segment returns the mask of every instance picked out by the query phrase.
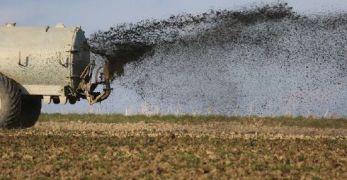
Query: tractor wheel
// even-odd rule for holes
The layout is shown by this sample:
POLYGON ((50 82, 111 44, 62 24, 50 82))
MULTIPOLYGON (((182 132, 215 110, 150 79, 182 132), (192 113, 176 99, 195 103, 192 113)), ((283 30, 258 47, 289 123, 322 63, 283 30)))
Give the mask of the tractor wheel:
POLYGON ((22 96, 22 103, 20 117, 20 121, 21 127, 19 128, 28 128, 34 126, 38 119, 41 112, 42 103, 41 98, 42 100, 41 96, 22 96))
POLYGON ((0 127, 3 128, 16 128, 20 126, 19 116, 20 116, 22 102, 21 98, 21 94, 19 86, 14 80, 10 79, 5 76, 1 74, 0 75, 0 127))
POLYGON ((41 111, 42 102, 41 101, 41 96, 21 96, 20 85, 13 80, 1 74, 0 75, 0 128, 10 129, 19 128, 28 128, 34 126, 37 121, 41 111))

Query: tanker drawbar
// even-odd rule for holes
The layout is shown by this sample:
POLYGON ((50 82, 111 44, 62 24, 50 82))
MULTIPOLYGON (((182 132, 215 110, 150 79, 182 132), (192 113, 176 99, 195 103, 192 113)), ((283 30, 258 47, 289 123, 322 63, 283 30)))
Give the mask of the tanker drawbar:
POLYGON ((0 27, 0 126, 4 128, 22 128, 29 127, 35 124, 40 113, 42 100, 47 103, 64 104, 69 103, 74 104, 82 99, 86 99, 91 105, 107 99, 111 92, 109 68, 107 61, 103 66, 97 67, 94 61, 90 61, 90 48, 85 37, 84 33, 80 27, 66 27, 62 24, 58 24, 54 27, 17 27, 16 24, 7 24, 0 27), (104 87, 102 92, 94 92, 100 84, 104 87))

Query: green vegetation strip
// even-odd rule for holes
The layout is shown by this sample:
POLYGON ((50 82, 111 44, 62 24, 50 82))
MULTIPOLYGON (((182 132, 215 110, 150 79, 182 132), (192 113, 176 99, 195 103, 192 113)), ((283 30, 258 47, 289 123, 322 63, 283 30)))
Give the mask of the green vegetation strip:
POLYGON ((39 117, 41 122, 47 121, 62 122, 68 122, 73 121, 93 123, 139 123, 137 122, 154 123, 162 122, 169 123, 192 124, 199 124, 209 122, 238 122, 242 124, 256 123, 260 123, 267 126, 292 126, 303 127, 322 128, 326 128, 347 129, 347 119, 341 118, 326 118, 304 117, 257 117, 253 116, 243 117, 213 116, 194 116, 184 115, 180 116, 170 115, 152 115, 154 116, 138 115, 128 116, 117 114, 106 115, 86 114, 43 114, 39 117))

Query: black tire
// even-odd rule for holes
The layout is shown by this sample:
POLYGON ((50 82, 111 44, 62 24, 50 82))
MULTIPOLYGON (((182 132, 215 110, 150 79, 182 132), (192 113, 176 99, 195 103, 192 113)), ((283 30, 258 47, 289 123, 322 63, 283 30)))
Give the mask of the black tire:
POLYGON ((21 96, 20 85, 13 80, 1 74, 0 75, 0 128, 12 129, 16 128, 28 128, 34 126, 38 119, 41 111, 42 104, 41 100, 41 96, 21 96))
POLYGON ((15 128, 20 126, 19 118, 20 116, 22 102, 21 97, 21 92, 18 84, 14 81, 1 74, 0 75, 0 127, 3 128, 15 128))
POLYGON ((28 128, 34 126, 38 119, 41 112, 42 103, 41 98, 42 100, 41 96, 22 96, 22 103, 20 117, 20 128, 28 128))

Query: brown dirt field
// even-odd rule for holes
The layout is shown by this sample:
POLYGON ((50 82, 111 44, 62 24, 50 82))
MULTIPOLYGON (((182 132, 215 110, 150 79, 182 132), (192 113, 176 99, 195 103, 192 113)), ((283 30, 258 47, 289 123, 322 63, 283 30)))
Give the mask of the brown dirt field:
POLYGON ((105 179, 142 178, 149 179, 158 178, 193 179, 202 178, 213 179, 248 178, 254 179, 263 178, 269 179, 274 178, 347 179, 347 129, 327 128, 315 128, 277 125, 273 126, 264 125, 261 121, 246 124, 239 122, 209 122, 190 124, 160 122, 108 123, 64 122, 44 121, 37 124, 34 128, 25 130, 0 130, 0 179, 16 179, 31 178, 56 179, 67 178, 90 179, 101 178, 105 179))

